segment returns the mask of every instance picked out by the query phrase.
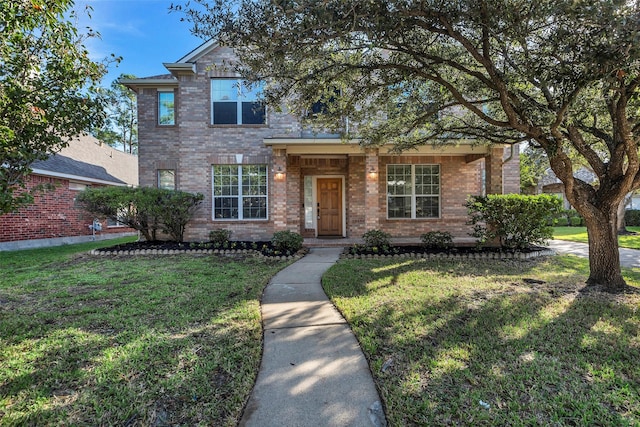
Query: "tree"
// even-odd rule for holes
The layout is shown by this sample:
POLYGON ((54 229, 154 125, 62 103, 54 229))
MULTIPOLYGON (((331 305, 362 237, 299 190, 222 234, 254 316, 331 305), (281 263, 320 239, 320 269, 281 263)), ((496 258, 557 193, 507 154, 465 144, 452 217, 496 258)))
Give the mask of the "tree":
POLYGON ((542 179, 549 168, 549 163, 543 151, 538 149, 534 149, 528 145, 520 154, 520 172, 521 192, 528 194, 537 194, 539 182, 542 179))
POLYGON ((31 0, 27 1, 10 0, 0 2, 0 213, 10 212, 33 200, 32 192, 26 189, 25 179, 30 172, 30 165, 35 161, 44 159, 68 144, 69 140, 102 120, 101 102, 91 94, 104 72, 104 67, 90 60, 87 50, 82 45, 82 37, 69 19, 74 18, 74 11, 69 11, 73 4, 73 0, 31 0))
POLYGON ((263 0, 244 1, 196 0, 196 6, 178 7, 194 25, 193 32, 237 49, 238 61, 231 65, 247 79, 268 81, 264 100, 274 106, 287 99, 288 107, 300 112, 317 100, 332 101, 322 119, 339 127, 342 116, 358 124, 357 133, 365 145, 393 142, 399 151, 421 144, 435 144, 455 138, 468 138, 487 143, 517 143, 528 139, 546 153, 555 174, 564 184, 568 200, 584 218, 589 233, 590 275, 587 282, 616 292, 626 286, 621 273, 616 233, 617 208, 625 194, 640 186, 638 151, 638 99, 640 44, 638 2, 615 0, 593 2, 589 0, 564 1, 548 0, 524 1, 453 0, 327 1, 263 0), (598 177, 598 187, 573 177, 574 165, 568 153, 570 147, 580 153, 598 177))
POLYGON ((110 88, 101 90, 101 96, 103 97, 106 107, 106 120, 102 126, 94 128, 92 132, 94 136, 110 146, 121 146, 124 152, 137 153, 138 130, 137 127, 137 101, 135 93, 119 83, 119 79, 133 79, 137 76, 129 74, 122 74, 110 84, 110 88))

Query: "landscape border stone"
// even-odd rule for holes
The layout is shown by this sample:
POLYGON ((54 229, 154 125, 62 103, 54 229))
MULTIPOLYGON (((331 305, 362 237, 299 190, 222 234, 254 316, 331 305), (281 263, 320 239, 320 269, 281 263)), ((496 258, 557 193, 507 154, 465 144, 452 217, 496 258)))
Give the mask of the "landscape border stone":
POLYGON ((308 252, 308 248, 303 248, 295 254, 287 256, 283 255, 279 256, 273 256, 265 255, 258 250, 248 249, 204 249, 200 248, 186 249, 147 249, 125 250, 108 250, 108 248, 94 249, 88 252, 89 255, 106 257, 113 256, 137 256, 160 255, 198 254, 204 254, 228 256, 244 255, 248 255, 264 259, 288 261, 289 260, 296 260, 303 257, 308 252))
POLYGON ((557 254, 553 249, 546 249, 528 252, 483 252, 461 253, 424 253, 416 252, 400 254, 354 254, 348 253, 348 247, 340 256, 341 259, 405 259, 409 258, 426 259, 461 260, 524 260, 536 258, 544 256, 552 256, 557 254))

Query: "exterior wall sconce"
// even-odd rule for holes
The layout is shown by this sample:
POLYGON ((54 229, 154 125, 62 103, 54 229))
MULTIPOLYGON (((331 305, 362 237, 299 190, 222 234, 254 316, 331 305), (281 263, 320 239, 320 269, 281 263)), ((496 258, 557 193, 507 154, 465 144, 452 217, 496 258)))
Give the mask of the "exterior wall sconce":
POLYGON ((276 169, 275 174, 274 176, 276 180, 283 180, 285 175, 284 171, 283 171, 282 167, 278 166, 277 171, 276 169))
POLYGON ((374 167, 372 166, 371 166, 368 172, 368 175, 370 179, 375 179, 377 177, 377 173, 374 167))

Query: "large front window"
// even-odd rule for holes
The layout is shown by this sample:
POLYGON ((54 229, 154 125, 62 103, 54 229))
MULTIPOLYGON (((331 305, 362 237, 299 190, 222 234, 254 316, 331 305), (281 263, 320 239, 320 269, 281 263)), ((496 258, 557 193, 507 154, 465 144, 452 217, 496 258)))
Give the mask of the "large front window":
POLYGON ((213 220, 225 220, 234 219, 238 220, 257 219, 267 219, 267 165, 213 165, 213 220))
POLYGON ((426 218, 438 218, 440 214, 440 165, 387 165, 387 178, 388 218, 405 218, 409 219, 426 218))
POLYGON ((259 83, 251 86, 240 80, 234 79, 211 79, 211 89, 212 111, 211 123, 215 125, 234 125, 265 124, 265 107, 258 100, 262 87, 259 83))

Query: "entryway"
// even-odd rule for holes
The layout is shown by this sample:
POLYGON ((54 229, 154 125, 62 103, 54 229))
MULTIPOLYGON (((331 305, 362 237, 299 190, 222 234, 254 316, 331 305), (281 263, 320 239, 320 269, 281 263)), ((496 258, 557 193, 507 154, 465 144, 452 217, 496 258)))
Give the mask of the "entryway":
POLYGON ((342 202, 343 198, 342 193, 342 178, 317 178, 317 233, 318 237, 330 237, 332 236, 339 237, 343 236, 343 213, 342 202))

